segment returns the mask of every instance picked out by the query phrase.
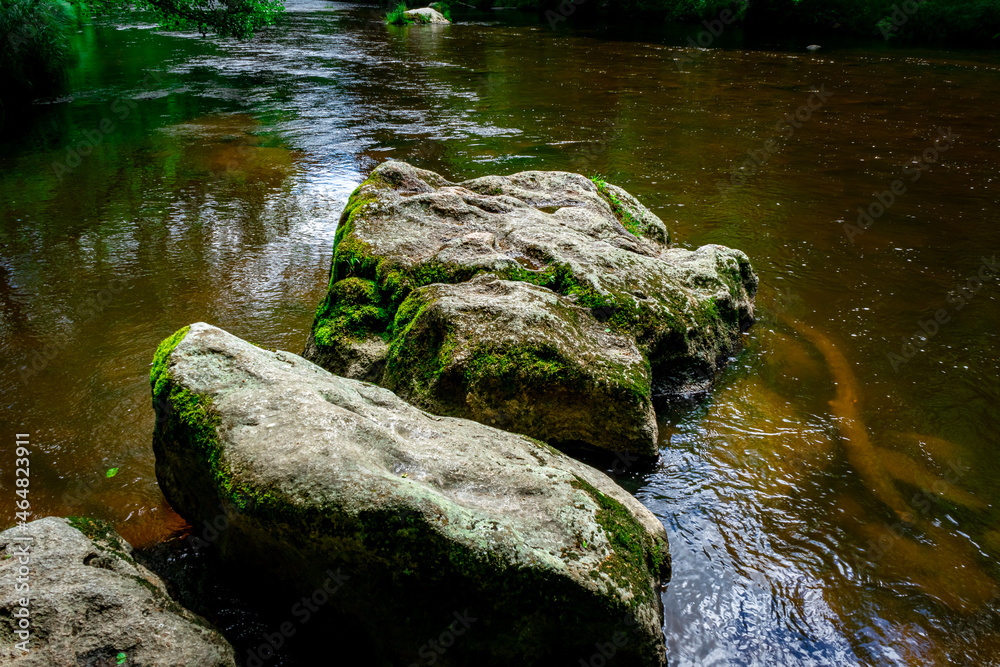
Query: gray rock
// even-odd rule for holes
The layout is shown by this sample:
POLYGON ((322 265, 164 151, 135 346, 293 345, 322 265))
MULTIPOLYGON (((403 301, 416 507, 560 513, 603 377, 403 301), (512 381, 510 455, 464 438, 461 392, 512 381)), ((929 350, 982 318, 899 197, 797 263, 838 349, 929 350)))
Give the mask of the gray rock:
POLYGON ((651 457, 657 454, 657 425, 650 394, 650 370, 632 337, 609 331, 585 309, 551 290, 528 283, 502 280, 490 274, 481 274, 469 282, 457 284, 436 283, 414 290, 395 319, 399 332, 389 350, 382 383, 398 395, 439 415, 460 416, 553 442, 580 442, 614 451, 625 451, 651 457))
POLYGON ((67 519, 48 517, 0 532, 0 664, 22 667, 48 667, 66 665, 93 667, 118 664, 116 657, 123 652, 129 666, 188 665, 202 667, 235 667, 234 651, 222 636, 198 616, 174 603, 160 578, 132 559, 132 547, 104 524, 85 519, 67 519), (16 613, 26 592, 17 590, 22 545, 29 546, 30 637, 26 654, 16 647, 16 613), (18 541, 27 536, 31 541, 18 541))
POLYGON ((404 11, 404 16, 409 17, 414 23, 431 24, 450 24, 451 22, 438 11, 430 7, 425 7, 404 11))
MULTIPOLYGON (((665 224, 620 187, 567 172, 524 172, 505 177, 490 176, 455 184, 434 173, 392 160, 379 166, 351 197, 341 219, 335 242, 329 293, 318 312, 303 356, 336 373, 395 386, 420 407, 445 409, 435 392, 409 391, 385 375, 387 356, 400 345, 407 318, 398 319, 398 313, 413 310, 407 299, 425 299, 426 293, 411 296, 414 290, 433 283, 463 283, 484 272, 503 279, 535 284, 559 295, 558 308, 586 308, 579 315, 581 334, 599 328, 632 341, 651 368, 642 393, 656 395, 688 394, 707 389, 720 363, 739 345, 740 333, 753 322, 753 302, 758 280, 744 253, 714 244, 693 251, 671 247, 665 224)), ((492 327, 491 338, 508 340, 512 349, 536 336, 523 316, 500 312, 499 304, 493 308, 497 320, 512 324, 492 327)), ((449 403, 446 413, 474 418, 505 408, 490 395, 471 389, 463 411, 458 400, 449 403)), ((537 420, 530 423, 512 418, 508 428, 541 438, 559 440, 537 420)), ((430 367, 437 349, 413 349, 406 354, 415 367, 430 367)), ((597 387, 582 385, 578 395, 566 395, 565 405, 590 404, 597 387)), ((462 309, 456 303, 443 327, 460 327, 462 309)), ((612 346, 603 351, 605 365, 618 363, 619 351, 612 346)), ((602 354, 597 341, 580 341, 577 349, 602 354)), ((544 387, 519 386, 515 390, 537 395, 544 387)), ((604 420, 607 410, 592 413, 592 420, 604 420)), ((655 451, 655 432, 645 448, 655 451)), ((587 430, 598 434, 602 426, 593 423, 587 430)), ((503 302, 518 309, 516 298, 503 302)))
POLYGON ((574 664, 595 654, 594 643, 622 637, 617 665, 665 665, 659 584, 670 573, 665 530, 656 517, 608 477, 538 441, 465 420, 431 415, 411 406, 383 387, 335 376, 292 353, 266 351, 201 322, 176 333, 159 347, 150 373, 158 424, 153 438, 158 481, 172 507, 192 522, 217 517, 221 503, 229 525, 214 543, 221 557, 306 592, 321 588, 334 571, 347 580, 327 603, 338 612, 361 620, 402 665, 422 661, 419 651, 449 628, 456 614, 475 619, 436 664, 521 665, 574 664))

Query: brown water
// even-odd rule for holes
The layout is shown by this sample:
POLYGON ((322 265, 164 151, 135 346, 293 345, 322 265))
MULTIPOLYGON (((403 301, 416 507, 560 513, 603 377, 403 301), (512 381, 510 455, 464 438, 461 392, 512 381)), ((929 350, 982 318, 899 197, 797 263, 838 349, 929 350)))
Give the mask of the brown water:
MULTIPOLYGON (((350 191, 376 163, 399 158, 458 179, 526 169, 560 169, 601 174, 637 195, 662 217, 683 247, 717 242, 746 250, 762 279, 758 321, 708 401, 662 409, 663 457, 652 474, 618 475, 668 526, 675 577, 664 597, 671 665, 1000 665, 998 472, 1000 269, 960 302, 947 296, 1000 250, 1000 56, 995 53, 887 50, 882 45, 846 45, 812 54, 800 50, 682 49, 691 30, 551 30, 533 17, 494 12, 448 27, 385 27, 369 7, 303 0, 291 3, 287 24, 248 44, 153 32, 146 27, 102 25, 82 31, 68 96, 37 107, 29 120, 6 119, 0 149, 0 398, 4 427, 0 524, 13 523, 13 433, 31 433, 31 508, 40 515, 92 514, 109 519, 136 546, 155 544, 185 527, 161 497, 153 471, 147 367, 158 340, 191 321, 207 321, 262 345, 299 351, 323 292, 337 219, 350 191), (844 228, 938 138, 939 127, 952 128, 953 144, 904 180, 906 191, 864 232, 844 228), (907 359, 900 348, 940 308, 947 321, 907 359), (811 99, 815 108, 798 128, 775 125, 811 99), (77 161, 66 151, 89 137, 101 143, 77 161), (732 186, 731 168, 746 163, 741 187, 732 186), (767 158, 752 170, 748 151, 767 158)), ((718 43, 739 44, 734 30, 718 43)))

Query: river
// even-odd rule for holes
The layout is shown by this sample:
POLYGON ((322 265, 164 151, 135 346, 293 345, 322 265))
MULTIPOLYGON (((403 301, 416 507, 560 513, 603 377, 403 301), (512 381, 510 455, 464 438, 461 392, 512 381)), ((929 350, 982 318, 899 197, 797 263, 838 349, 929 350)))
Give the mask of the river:
MULTIPOLYGON (((709 51, 684 48, 697 27, 575 28, 512 12, 466 14, 453 26, 387 27, 373 7, 315 0, 290 0, 283 24, 248 43, 153 31, 151 25, 100 23, 81 30, 65 96, 36 106, 28 119, 5 117, 0 146, 0 399, 8 444, 16 431, 32 433, 32 508, 42 515, 92 514, 109 520, 137 547, 151 546, 186 528, 162 498, 154 474, 148 368, 156 343, 184 324, 204 320, 261 345, 299 352, 324 291, 337 220, 349 193, 376 164, 393 157, 459 180, 532 168, 600 174, 638 196, 668 224, 678 245, 727 244, 748 253, 761 279, 757 322, 707 400, 660 409, 663 456, 651 473, 620 465, 612 473, 663 521, 670 536, 675 574, 664 598, 670 665, 1000 665, 1000 483, 1000 308, 1000 122, 1000 55, 991 52, 906 49, 846 41, 811 53, 792 40, 782 48, 743 48, 740 31, 729 27, 709 51), (874 477, 902 496, 913 513, 902 518, 887 506, 874 477), (839 436, 847 426, 868 434, 863 447, 839 436), (840 364, 823 357, 824 344, 839 351, 840 364)), ((13 523, 13 478, 4 475, 0 524, 13 523)))

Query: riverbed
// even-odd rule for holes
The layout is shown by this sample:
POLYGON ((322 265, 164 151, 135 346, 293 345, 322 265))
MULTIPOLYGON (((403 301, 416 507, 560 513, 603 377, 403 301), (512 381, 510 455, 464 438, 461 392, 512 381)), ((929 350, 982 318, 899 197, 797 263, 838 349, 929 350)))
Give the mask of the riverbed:
MULTIPOLYGON (((1000 665, 1000 509, 1000 442, 1000 246, 1000 55, 990 52, 905 49, 844 42, 811 52, 794 43, 746 48, 733 27, 706 51, 685 46, 698 27, 644 26, 642 30, 559 25, 511 11, 458 15, 454 26, 385 26, 376 8, 316 0, 290 0, 283 23, 249 42, 158 32, 150 25, 100 22, 81 31, 65 95, 39 103, 29 118, 4 117, 0 150, 0 400, 8 432, 32 433, 32 507, 42 515, 89 514, 107 519, 138 548, 156 544, 186 529, 164 500, 155 482, 148 367, 158 341, 189 322, 207 321, 259 345, 301 352, 316 307, 324 295, 337 221, 348 195, 370 169, 386 159, 402 159, 455 180, 534 168, 598 174, 630 191, 662 218, 683 248, 717 242, 746 251, 759 275, 758 319, 708 398, 659 409, 663 454, 652 472, 618 464, 611 472, 663 521, 671 540, 674 579, 663 596, 670 665, 1000 665), (855 407, 872 446, 852 451, 839 436, 843 412, 830 405, 839 384, 856 384, 855 407), (913 509, 908 522, 891 512, 855 461, 867 456, 913 509), (846 364, 833 369, 804 325, 841 352, 846 364)), ((0 496, 0 524, 13 523, 12 492, 0 496)))

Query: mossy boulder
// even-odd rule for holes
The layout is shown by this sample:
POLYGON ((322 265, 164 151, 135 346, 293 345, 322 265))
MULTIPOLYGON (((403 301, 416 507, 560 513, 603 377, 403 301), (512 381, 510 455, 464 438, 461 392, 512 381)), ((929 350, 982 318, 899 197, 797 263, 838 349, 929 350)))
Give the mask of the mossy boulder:
POLYGON ((212 544, 223 560, 307 593, 322 588, 334 571, 346 580, 325 605, 362 622, 394 664, 409 664, 460 615, 475 620, 438 661, 441 665, 573 665, 594 655, 595 643, 625 636, 616 665, 665 665, 659 585, 670 575, 665 529, 655 516, 602 473, 541 442, 467 420, 435 416, 411 406, 386 389, 368 383, 338 377, 291 353, 265 351, 207 324, 194 324, 166 340, 155 355, 151 378, 157 417, 154 445, 158 481, 172 507, 193 523, 226 514, 228 526, 212 544))
POLYGON ((169 595, 163 581, 132 558, 132 547, 106 524, 89 519, 48 517, 0 532, 0 664, 21 667, 50 667, 54 665, 197 665, 207 667, 236 667, 233 647, 203 619, 177 604, 169 595), (16 644, 24 638, 18 636, 22 599, 29 597, 30 636, 25 653, 16 644), (20 574, 20 567, 28 567, 28 576, 20 574))
MULTIPOLYGON (((526 172, 453 183, 436 174, 394 160, 381 164, 350 197, 335 238, 329 293, 317 312, 304 356, 337 374, 397 387, 413 402, 428 409, 445 408, 435 391, 406 390, 386 368, 387 358, 405 356, 416 370, 435 365, 436 347, 399 350, 411 320, 398 314, 413 291, 435 283, 460 284, 484 273, 545 288, 557 296, 561 309, 579 308, 582 332, 599 329, 631 340, 650 368, 642 393, 656 397, 707 391, 720 363, 739 346, 741 332, 753 322, 757 278, 744 252, 712 244, 693 250, 670 247, 670 236, 663 222, 626 191, 604 181, 564 172, 526 172), (350 287, 364 280, 365 290, 350 287)), ((501 405, 472 386, 463 409, 458 398, 448 402, 447 413, 472 418, 499 411, 501 405)), ((554 442, 574 439, 512 418, 505 427, 554 442)), ((535 382, 536 373, 510 373, 509 365, 494 365, 502 373, 479 383, 482 388, 506 381, 535 382)), ((506 338, 515 348, 535 335, 528 326, 490 335, 506 338)), ((597 388, 581 384, 582 392, 571 396, 561 384, 566 407, 588 403, 597 388)), ((619 361, 619 352, 611 347, 603 355, 609 368, 619 361)), ((512 390, 536 396, 546 387, 525 385, 512 390)), ((508 317, 495 308, 498 321, 525 324, 524 318, 508 317)), ((592 420, 605 419, 606 410, 593 413, 592 420)), ((578 347, 592 351, 596 346, 584 341, 578 347)), ((461 308, 451 308, 448 313, 459 318, 461 308)), ((454 328, 460 325, 450 320, 440 325, 454 328)), ((597 423, 589 431, 601 432, 597 423)))
POLYGON ((397 332, 387 354, 382 383, 401 397, 436 414, 460 416, 508 430, 528 434, 552 443, 579 443, 651 457, 657 454, 657 426, 650 393, 650 369, 632 337, 611 331, 592 316, 589 310, 550 290, 527 283, 503 280, 483 273, 467 283, 452 284, 436 283, 413 290, 397 312, 394 327, 397 332))

